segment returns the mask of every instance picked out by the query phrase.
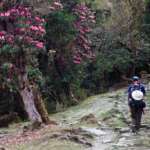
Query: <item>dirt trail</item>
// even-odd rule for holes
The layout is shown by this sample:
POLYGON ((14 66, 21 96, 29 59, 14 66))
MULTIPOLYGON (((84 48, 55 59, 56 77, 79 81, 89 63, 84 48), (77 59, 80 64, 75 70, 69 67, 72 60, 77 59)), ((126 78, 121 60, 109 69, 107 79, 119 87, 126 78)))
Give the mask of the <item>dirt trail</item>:
MULTIPOLYGON (((122 93, 120 93, 118 98, 116 101, 114 98, 115 108, 116 110, 122 114, 121 121, 122 121, 127 125, 123 126, 125 125, 118 127, 116 126, 115 128, 113 125, 113 128, 109 126, 106 130, 106 133, 110 133, 108 131, 109 129, 113 132, 108 135, 104 136, 101 138, 98 139, 100 140, 96 142, 96 146, 91 150, 98 150, 98 146, 100 149, 101 150, 137 150, 149 150, 150 148, 150 132, 149 134, 150 128, 150 115, 149 102, 147 102, 147 106, 145 115, 143 117, 142 123, 143 127, 141 128, 139 133, 136 134, 131 132, 130 127, 130 115, 128 111, 126 96, 126 95, 122 90, 122 93), (107 139, 103 141, 103 139, 107 139), (115 129, 116 127, 116 131, 115 129)), ((108 123, 106 120, 106 125, 108 125, 108 123)), ((115 117, 117 117, 116 115, 115 117)))
MULTIPOLYGON (((56 127, 47 127, 38 132, 40 134, 39 138, 32 140, 25 144, 12 145, 7 147, 7 149, 16 150, 61 150, 121 150, 150 150, 150 113, 149 106, 147 107, 146 112, 143 118, 143 122, 141 122, 145 125, 141 129, 139 133, 135 135, 131 132, 129 127, 130 123, 130 119, 128 111, 126 96, 125 90, 120 90, 112 92, 95 96, 89 98, 78 106, 72 107, 63 112, 58 113, 50 116, 53 120, 56 120, 60 124, 56 127)), ((2 128, 0 131, 0 136, 1 134, 2 128)))

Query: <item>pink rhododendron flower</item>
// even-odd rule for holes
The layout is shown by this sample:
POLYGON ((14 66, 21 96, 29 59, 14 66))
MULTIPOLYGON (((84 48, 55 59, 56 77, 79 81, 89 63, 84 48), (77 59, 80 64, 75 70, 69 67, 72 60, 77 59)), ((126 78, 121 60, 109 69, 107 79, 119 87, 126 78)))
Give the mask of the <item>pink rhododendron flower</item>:
POLYGON ((5 13, 0 13, 0 17, 1 17, 5 16, 5 13))
POLYGON ((44 46, 43 42, 37 42, 35 45, 36 47, 41 49, 45 47, 44 46))
POLYGON ((34 38, 27 36, 24 38, 27 43, 33 43, 33 39, 34 38))
POLYGON ((83 29, 85 32, 91 32, 93 30, 91 28, 87 27, 83 29))
POLYGON ((35 19, 35 21, 39 23, 43 23, 44 21, 44 19, 39 18, 41 17, 36 16, 35 19))
POLYGON ((79 29, 79 31, 81 34, 85 34, 86 33, 83 29, 79 29))
POLYGON ((72 61, 76 64, 81 64, 81 61, 74 60, 72 61))
POLYGON ((10 16, 10 12, 3 12, 5 13, 0 13, 0 16, 3 17, 9 17, 10 16))
POLYGON ((46 32, 44 28, 41 26, 38 27, 40 32, 45 33, 46 32))
POLYGON ((4 36, 0 36, 0 40, 3 41, 5 40, 5 37, 4 36))
POLYGON ((37 16, 34 18, 37 23, 44 23, 45 21, 45 19, 41 18, 38 16, 37 16))
POLYGON ((29 28, 33 31, 39 31, 43 33, 45 33, 45 29, 41 26, 32 26, 29 28))
POLYGON ((29 21, 28 19, 25 23, 26 25, 30 25, 31 23, 30 19, 29 21))
POLYGON ((95 21, 95 16, 94 15, 90 15, 89 17, 90 19, 94 19, 95 21))
POLYGON ((14 36, 13 35, 9 35, 6 39, 9 44, 13 44, 14 42, 14 36))
POLYGON ((4 31, 0 31, 0 36, 2 36, 6 34, 6 32, 4 31))
POLYGON ((26 30, 26 28, 20 28, 20 32, 25 32, 26 30))
POLYGON ((34 31, 38 31, 40 29, 36 26, 31 26, 30 29, 34 31))
POLYGON ((80 16, 80 18, 81 20, 85 20, 87 18, 84 16, 80 16))

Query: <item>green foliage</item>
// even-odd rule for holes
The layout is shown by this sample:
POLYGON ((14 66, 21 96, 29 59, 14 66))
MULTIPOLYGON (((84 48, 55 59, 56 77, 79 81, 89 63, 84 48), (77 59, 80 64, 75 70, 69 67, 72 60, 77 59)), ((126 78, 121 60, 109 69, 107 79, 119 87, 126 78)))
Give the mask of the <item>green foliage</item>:
POLYGON ((46 30, 46 37, 48 44, 47 42, 48 49, 50 45, 52 47, 50 48, 61 49, 59 48, 63 49, 70 41, 72 41, 75 36, 75 32, 76 33, 74 28, 73 23, 75 19, 75 16, 68 12, 64 10, 64 11, 55 12, 49 15, 47 19, 46 30))
POLYGON ((83 63, 79 65, 75 65, 71 67, 72 69, 72 82, 71 80, 73 90, 75 94, 76 95, 80 97, 80 96, 83 97, 81 95, 82 95, 86 94, 84 92, 84 88, 82 91, 81 85, 83 81, 86 76, 85 67, 86 67, 86 63, 83 63), (81 94, 78 93, 83 93, 80 95, 81 94))
MULTIPOLYGON (((149 39, 150 37, 150 12, 149 14, 150 10, 150 0, 146 0, 146 10, 144 14, 143 24, 144 24, 142 29, 143 29, 144 34, 146 34, 146 37, 147 35, 149 39)), ((147 40, 149 40, 148 38, 147 40)))
POLYGON ((114 68, 116 68, 121 71, 123 72, 126 71, 129 66, 129 65, 132 61, 131 55, 127 50, 122 48, 118 49, 117 48, 115 49, 110 49, 110 50, 103 53, 104 52, 100 52, 97 57, 96 62, 96 64, 95 64, 99 75, 105 73, 103 72, 108 72, 108 73, 112 72, 114 68))
POLYGON ((12 73, 10 70, 10 66, 13 64, 9 63, 3 63, 1 67, 0 81, 1 85, 2 86, 9 90, 10 91, 16 91, 17 89, 17 87, 15 83, 17 81, 16 76, 14 72, 12 73))
POLYGON ((30 67, 29 66, 27 70, 28 76, 30 81, 33 81, 39 85, 40 87, 44 85, 45 84, 45 80, 42 75, 41 71, 37 68, 35 68, 31 66, 30 67))
POLYGON ((0 47, 0 52, 1 56, 3 54, 12 54, 18 52, 18 49, 14 47, 10 46, 12 45, 7 44, 5 45, 1 48, 0 47))
MULTIPOLYGON (((52 12, 46 18, 46 33, 45 37, 47 51, 43 51, 31 48, 28 44, 22 46, 28 48, 24 50, 27 71, 30 82, 36 82, 39 86, 44 98, 46 101, 48 109, 55 111, 56 103, 61 103, 64 105, 69 105, 73 102, 66 96, 69 88, 77 99, 84 99, 88 95, 106 91, 112 79, 114 84, 117 78, 128 73, 130 66, 134 63, 138 69, 147 69, 150 58, 150 43, 149 45, 150 37, 150 19, 149 8, 150 0, 145 0, 147 7, 144 18, 144 26, 142 31, 136 28, 136 24, 129 32, 129 25, 131 21, 139 22, 135 15, 135 20, 130 20, 131 10, 126 8, 125 3, 119 3, 116 1, 115 10, 112 10, 107 7, 107 1, 103 0, 63 0, 64 10, 52 12), (88 36, 92 42, 92 46, 96 56, 92 61, 83 62, 82 64, 76 65, 72 63, 72 52, 69 47, 71 43, 75 38, 77 33, 74 27, 74 23, 77 18, 75 16, 72 12, 72 9, 75 4, 80 2, 84 2, 96 12, 96 28, 88 36), (132 49, 130 49, 130 33, 137 41, 134 43, 145 43, 140 48, 139 53, 135 60, 133 58, 132 49), (56 65, 55 58, 58 55, 61 59, 61 56, 64 60, 56 65), (125 20, 120 12, 120 8, 125 8, 123 14, 128 21, 125 20), (54 50, 57 52, 49 54, 49 50, 54 50), (135 30, 139 38, 134 37, 135 30), (116 8, 123 4, 125 7, 116 8), (37 57, 40 51, 41 57, 37 57), (113 11, 115 11, 115 15, 112 16, 113 11), (116 71, 118 73, 116 78, 115 75, 116 71), (108 22, 109 18, 112 23, 108 22)), ((6 62, 1 69, 1 79, 0 77, 1 84, 5 83, 12 89, 16 89, 17 78, 15 74, 12 81, 8 80, 9 78, 7 75, 10 65, 8 62, 16 60, 16 55, 20 49, 6 44, 0 50, 1 63, 6 62), (8 60, 11 58, 2 59, 5 54, 12 57, 12 60, 8 60)), ((20 24, 16 27, 22 28, 26 28, 29 26, 25 24, 20 24)), ((139 47, 135 44, 134 46, 138 49, 139 47)), ((23 16, 21 21, 24 21, 23 16)), ((38 38, 37 34, 36 38, 38 38)))
POLYGON ((5 74, 6 72, 5 76, 6 75, 8 71, 9 69, 10 63, 4 63, 2 66, 2 70, 5 74))
POLYGON ((150 0, 145 0, 145 3, 148 4, 150 3, 150 0))

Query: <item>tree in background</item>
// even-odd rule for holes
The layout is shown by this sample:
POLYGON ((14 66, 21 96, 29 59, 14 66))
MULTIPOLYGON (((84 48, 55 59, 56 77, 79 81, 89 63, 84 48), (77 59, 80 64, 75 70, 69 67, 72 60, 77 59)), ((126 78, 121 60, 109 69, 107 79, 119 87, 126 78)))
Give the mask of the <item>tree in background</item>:
POLYGON ((83 65, 82 64, 83 60, 87 59, 88 57, 88 61, 93 55, 93 53, 91 47, 91 43, 87 35, 92 29, 91 30, 91 25, 94 23, 95 19, 94 13, 85 5, 83 4, 78 4, 76 1, 72 3, 65 3, 64 1, 64 9, 60 11, 54 12, 48 15, 47 19, 46 30, 46 34, 47 48, 50 53, 55 50, 55 52, 52 59, 51 64, 50 80, 52 80, 49 86, 51 85, 53 90, 51 90, 53 94, 57 97, 59 103, 63 103, 62 96, 60 96, 63 92, 65 95, 67 100, 71 102, 72 100, 76 102, 76 99, 73 91, 77 91, 73 88, 75 87, 75 82, 80 86, 78 79, 80 80, 81 74, 79 68, 81 69, 83 65), (54 78, 58 78, 55 81, 54 78))
MULTIPOLYGON (((104 11, 104 7, 100 8, 99 12, 110 12, 108 16, 105 17, 108 18, 100 21, 102 22, 97 22, 96 28, 93 29, 89 37, 92 42, 92 47, 96 55, 95 61, 90 64, 87 70, 87 76, 84 81, 84 85, 89 86, 89 89, 93 89, 92 92, 97 91, 96 94, 100 91, 106 91, 102 89, 108 89, 111 85, 121 81, 125 76, 129 77, 136 73, 139 73, 141 69, 149 70, 148 66, 149 54, 150 54, 148 44, 145 40, 145 35, 142 30, 143 26, 144 9, 145 9, 144 1, 136 0, 137 1, 131 0, 127 0, 121 1, 115 0, 110 2, 106 0, 106 4, 109 4, 104 11)), ((88 2, 93 4, 92 1, 88 2)), ((97 13, 96 10, 97 17, 99 17, 97 13)), ((148 32, 148 27, 147 30, 148 32)))
POLYGON ((113 27, 115 28, 114 33, 116 33, 116 38, 118 39, 118 43, 128 50, 132 57, 132 61, 130 64, 129 71, 130 73, 128 74, 132 75, 136 73, 136 69, 139 64, 139 60, 138 60, 143 50, 142 51, 143 43, 143 34, 141 31, 144 12, 144 1, 138 0, 124 0, 126 1, 122 1, 118 2, 119 1, 114 2, 114 8, 112 12, 112 16, 113 27), (118 14, 119 11, 119 16, 118 14))

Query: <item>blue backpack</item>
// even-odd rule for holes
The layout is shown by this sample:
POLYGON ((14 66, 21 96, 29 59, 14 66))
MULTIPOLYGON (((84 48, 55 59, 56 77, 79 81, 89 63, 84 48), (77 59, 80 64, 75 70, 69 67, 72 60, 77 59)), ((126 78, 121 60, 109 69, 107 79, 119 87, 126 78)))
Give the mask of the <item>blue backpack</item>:
POLYGON ((144 101, 143 100, 139 101, 135 101, 132 97, 131 95, 133 91, 137 90, 141 90, 139 91, 143 92, 144 96, 145 94, 145 89, 143 85, 141 84, 137 85, 138 86, 134 85, 130 85, 128 89, 128 94, 129 98, 133 99, 130 101, 129 102, 130 107, 134 108, 132 107, 137 108, 142 108, 146 107, 146 105, 144 101))
POLYGON ((137 90, 141 91, 145 96, 146 91, 145 93, 145 89, 143 85, 141 84, 137 85, 130 85, 128 89, 128 92, 129 98, 132 98, 131 95, 133 91, 137 90))

